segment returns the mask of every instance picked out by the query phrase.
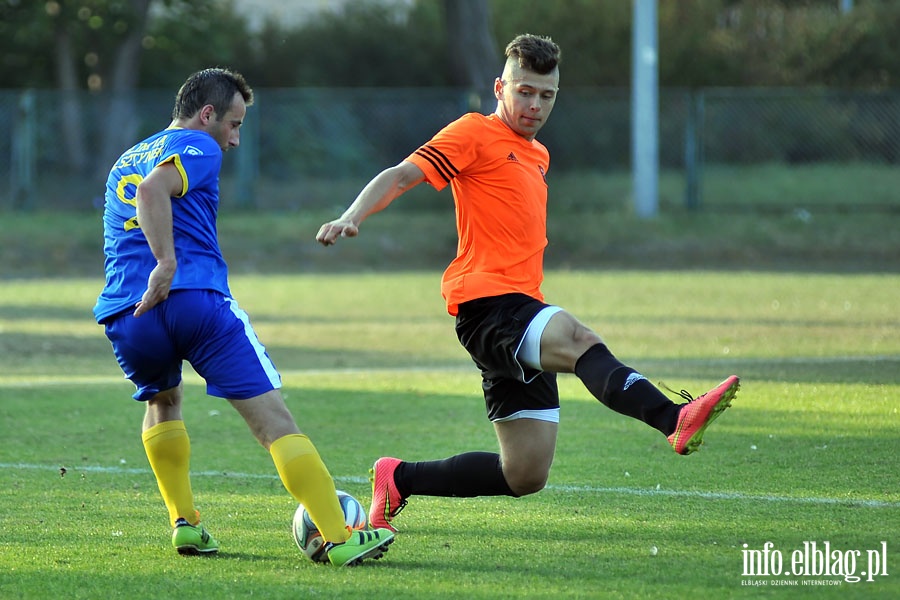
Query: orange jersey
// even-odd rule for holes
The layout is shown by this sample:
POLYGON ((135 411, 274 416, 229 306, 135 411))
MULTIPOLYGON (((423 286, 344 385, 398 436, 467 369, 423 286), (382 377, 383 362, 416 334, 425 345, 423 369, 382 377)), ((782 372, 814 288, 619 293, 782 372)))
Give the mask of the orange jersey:
POLYGON ((458 239, 457 256, 443 273, 441 289, 450 315, 456 315, 458 305, 468 300, 517 292, 542 301, 543 255, 547 243, 546 226, 547 183, 545 178, 549 165, 549 152, 540 142, 527 140, 514 132, 496 115, 469 113, 448 125, 406 159, 422 170, 428 183, 440 191, 450 183, 455 202, 458 239))

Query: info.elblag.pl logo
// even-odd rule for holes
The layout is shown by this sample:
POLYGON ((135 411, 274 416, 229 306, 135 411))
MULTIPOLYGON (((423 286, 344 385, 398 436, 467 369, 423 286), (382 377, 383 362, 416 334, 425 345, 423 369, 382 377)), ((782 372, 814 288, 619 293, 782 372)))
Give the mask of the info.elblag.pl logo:
POLYGON ((840 585, 844 583, 874 582, 879 578, 888 576, 888 550, 886 541, 880 542, 880 546, 872 549, 853 549, 845 550, 833 547, 830 542, 804 541, 800 547, 788 552, 777 549, 774 543, 766 541, 760 549, 751 549, 747 543, 743 544, 742 557, 743 562, 742 585, 764 586, 773 585, 840 585))

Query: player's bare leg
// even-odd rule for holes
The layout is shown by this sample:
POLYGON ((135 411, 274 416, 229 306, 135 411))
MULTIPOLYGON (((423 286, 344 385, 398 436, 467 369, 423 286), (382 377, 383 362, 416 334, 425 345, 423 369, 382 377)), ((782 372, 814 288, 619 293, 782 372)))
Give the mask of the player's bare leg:
POLYGON ((518 496, 530 494, 540 491, 546 484, 554 456, 558 429, 558 423, 526 418, 494 423, 495 429, 500 445, 501 462, 503 474, 510 489, 518 496))
POLYGON ((246 422, 252 433, 262 446, 268 450, 274 441, 284 436, 301 433, 292 415, 284 402, 282 392, 276 389, 252 398, 240 400, 228 400, 246 422))

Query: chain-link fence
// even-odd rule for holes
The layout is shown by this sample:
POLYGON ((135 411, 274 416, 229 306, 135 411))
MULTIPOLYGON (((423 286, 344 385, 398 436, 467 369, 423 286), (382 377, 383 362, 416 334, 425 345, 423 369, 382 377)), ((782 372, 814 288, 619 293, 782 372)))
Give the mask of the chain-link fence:
MULTIPOLYGON (((296 206, 299 189, 312 185, 361 184, 382 169, 400 161, 444 125, 467 111, 491 112, 494 98, 455 89, 260 89, 243 127, 241 149, 227 154, 223 171, 223 203, 262 207, 296 206)), ((661 169, 684 177, 685 201, 694 206, 723 204, 729 195, 703 185, 718 168, 738 169, 775 164, 791 170, 806 166, 895 165, 900 161, 900 91, 874 93, 784 89, 662 89, 659 96, 659 157, 661 169)), ((85 93, 65 96, 55 91, 6 91, 0 93, 0 209, 93 209, 101 203, 106 170, 116 156, 109 156, 109 99, 85 93)), ((628 174, 631 160, 630 92, 600 88, 564 88, 553 114, 538 138, 551 149, 551 175, 587 173, 628 174)), ((133 118, 123 132, 132 143, 168 125, 174 92, 140 91, 127 101, 133 118)))

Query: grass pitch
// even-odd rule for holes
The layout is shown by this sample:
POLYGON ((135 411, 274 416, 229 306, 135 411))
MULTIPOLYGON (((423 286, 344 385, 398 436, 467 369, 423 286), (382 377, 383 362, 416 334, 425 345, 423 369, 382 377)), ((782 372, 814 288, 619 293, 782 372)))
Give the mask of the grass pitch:
MULTIPOLYGON (((684 458, 674 454, 659 433, 600 406, 571 375, 559 378, 563 407, 557 455, 547 490, 526 498, 454 499, 414 497, 396 522, 403 529, 385 559, 343 571, 307 562, 292 542, 289 527, 295 505, 277 479, 270 460, 226 402, 207 397, 199 379, 187 367, 185 417, 193 443, 193 481, 198 507, 223 548, 217 557, 180 557, 171 549, 166 514, 139 440, 142 407, 133 401, 101 331, 89 312, 101 282, 81 279, 5 280, 0 293, 0 598, 230 598, 399 597, 422 598, 532 598, 789 597, 892 598, 900 596, 900 466, 900 320, 897 309, 900 275, 629 272, 551 272, 543 288, 550 302, 561 304, 599 332, 617 355, 655 381, 699 394, 733 372, 744 378, 735 404, 710 429, 701 452, 684 458), (827 544, 830 576, 810 558, 827 544)), ((235 277, 232 287, 284 377, 288 405, 319 449, 340 487, 368 504, 367 468, 381 455, 430 460, 466 450, 494 450, 497 444, 483 411, 478 374, 458 344, 440 299, 436 272, 329 276, 235 277)))

